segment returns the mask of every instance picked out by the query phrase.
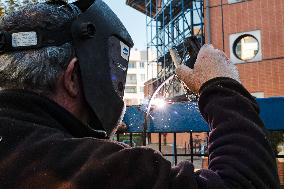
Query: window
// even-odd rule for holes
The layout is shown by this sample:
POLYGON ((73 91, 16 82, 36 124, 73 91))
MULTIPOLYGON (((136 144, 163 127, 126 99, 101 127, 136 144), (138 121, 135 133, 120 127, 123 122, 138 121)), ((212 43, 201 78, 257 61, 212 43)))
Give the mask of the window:
POLYGON ((242 2, 246 0, 228 0, 228 4, 229 4, 237 3, 242 2))
POLYGON ((126 83, 129 84, 137 84, 137 78, 136 74, 128 74, 127 76, 126 83))
POLYGON ((262 59, 261 44, 261 35, 259 30, 255 31, 241 33, 233 34, 230 35, 230 58, 233 63, 241 63, 259 61, 262 59))
POLYGON ((126 86, 125 89, 125 93, 137 93, 137 88, 134 86, 126 86))
POLYGON ((145 74, 141 74, 140 77, 141 81, 143 81, 144 83, 145 79, 145 74))
POLYGON ((140 68, 144 68, 145 66, 144 62, 140 62, 140 68))
POLYGON ((128 68, 136 68, 136 62, 132 61, 129 61, 128 68))
POLYGON ((140 87, 140 91, 138 92, 143 92, 144 94, 144 87, 140 87))
POLYGON ((234 44, 233 49, 235 56, 241 60, 245 61, 253 59, 256 56, 259 51, 259 43, 258 41, 254 36, 250 35, 243 35, 236 39, 236 40, 234 44))

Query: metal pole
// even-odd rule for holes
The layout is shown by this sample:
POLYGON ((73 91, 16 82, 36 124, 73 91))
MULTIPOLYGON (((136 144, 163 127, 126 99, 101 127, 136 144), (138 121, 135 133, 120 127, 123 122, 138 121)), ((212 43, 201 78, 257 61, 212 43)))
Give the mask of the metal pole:
POLYGON ((210 17, 211 19, 210 14, 210 4, 209 0, 206 0, 206 19, 207 23, 206 27, 207 37, 207 43, 210 44, 211 44, 211 22, 210 17))
POLYGON ((159 150, 161 153, 161 133, 157 134, 159 135, 159 150))
POLYGON ((120 139, 120 135, 118 134, 117 134, 117 139, 118 143, 120 139))
POLYGON ((190 12, 191 26, 191 36, 194 36, 194 18, 193 11, 194 13, 193 8, 193 2, 192 0, 190 8, 190 12))
POLYGON ((130 146, 133 147, 133 138, 132 133, 129 134, 130 140, 129 138, 130 142, 130 146))
POLYGON ((145 0, 145 4, 146 16, 146 51, 147 49, 146 56, 147 66, 146 70, 147 68, 146 81, 150 80, 149 79, 149 74, 148 76, 149 66, 149 57, 148 53, 149 49, 148 40, 148 15, 147 17, 148 13, 147 0, 145 0))
POLYGON ((174 141, 173 145, 174 149, 174 162, 176 166, 177 164, 177 152, 176 139, 176 133, 174 133, 174 141))
POLYGON ((147 113, 144 113, 144 120, 143 129, 142 138, 143 146, 146 146, 146 139, 147 125, 147 113))
POLYGON ((191 159, 191 163, 193 163, 193 134, 191 130, 190 135, 190 145, 191 155, 190 153, 191 159))
POLYGON ((222 47, 224 52, 225 50, 225 44, 224 39, 225 41, 224 30, 224 21, 223 6, 223 0, 221 0, 221 12, 222 26, 222 47))
POLYGON ((185 12, 184 7, 184 0, 182 0, 182 15, 183 23, 182 21, 183 27, 182 36, 184 42, 185 40, 185 24, 186 18, 185 14, 184 10, 185 12))

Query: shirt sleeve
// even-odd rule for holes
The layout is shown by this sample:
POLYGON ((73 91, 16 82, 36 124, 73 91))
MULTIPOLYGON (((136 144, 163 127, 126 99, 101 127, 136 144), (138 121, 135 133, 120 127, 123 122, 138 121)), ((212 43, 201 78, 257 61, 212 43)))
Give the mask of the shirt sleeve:
POLYGON ((273 151, 265 133, 264 125, 259 116, 259 109, 256 101, 242 85, 233 79, 225 78, 216 78, 209 81, 203 85, 200 91, 199 107, 202 115, 209 125, 210 129, 209 142, 209 166, 208 170, 201 170, 195 173, 198 188, 239 188, 276 189, 280 188, 275 159, 273 151))

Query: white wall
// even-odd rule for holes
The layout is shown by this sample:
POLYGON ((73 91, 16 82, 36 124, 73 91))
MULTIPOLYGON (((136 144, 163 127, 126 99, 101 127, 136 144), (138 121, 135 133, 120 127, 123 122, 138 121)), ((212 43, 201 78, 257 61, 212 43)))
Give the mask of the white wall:
MULTIPOLYGON (((131 83, 127 82, 126 84, 126 88, 129 87, 136 87, 136 93, 130 93, 126 91, 125 92, 124 99, 127 105, 140 105, 144 98, 144 83, 148 80, 156 77, 157 75, 157 64, 154 62, 149 61, 149 66, 147 63, 147 52, 145 51, 139 51, 134 49, 132 50, 131 51, 129 64, 134 64, 137 66, 134 68, 129 67, 128 70, 128 75, 131 74, 136 75, 137 83, 131 83), (144 63, 144 67, 140 67, 143 65, 144 63)), ((154 53, 149 51, 148 55, 148 59, 151 60, 155 59, 154 57, 154 53)))

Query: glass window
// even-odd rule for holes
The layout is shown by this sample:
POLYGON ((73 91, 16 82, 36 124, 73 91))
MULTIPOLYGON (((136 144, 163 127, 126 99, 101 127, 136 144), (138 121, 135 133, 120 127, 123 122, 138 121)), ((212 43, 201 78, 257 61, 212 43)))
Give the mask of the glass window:
POLYGON ((141 81, 145 81, 145 74, 141 74, 140 77, 141 81))
POLYGON ((140 87, 140 92, 143 92, 144 94, 144 87, 140 87))
POLYGON ((259 51, 259 43, 257 39, 254 36, 250 35, 243 35, 239 37, 238 37, 234 43, 233 47, 233 51, 236 57, 241 60, 245 61, 253 59, 257 54, 259 51))
POLYGON ((127 76, 126 83, 129 84, 137 84, 137 78, 136 74, 128 74, 127 76))
POLYGON ((136 62, 132 61, 129 61, 128 68, 136 68, 136 62))
POLYGON ((145 66, 144 62, 140 62, 140 68, 144 68, 145 66))
POLYGON ((134 86, 126 86, 125 89, 125 93, 137 93, 137 88, 134 86))

